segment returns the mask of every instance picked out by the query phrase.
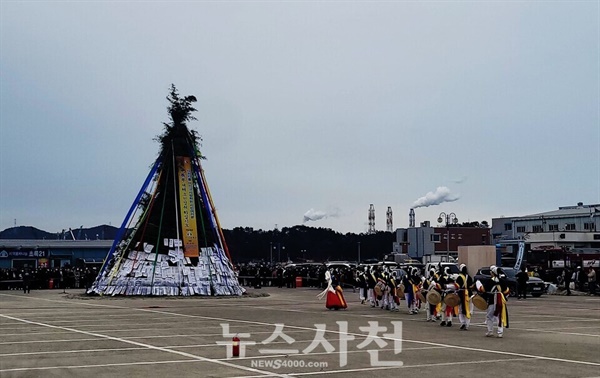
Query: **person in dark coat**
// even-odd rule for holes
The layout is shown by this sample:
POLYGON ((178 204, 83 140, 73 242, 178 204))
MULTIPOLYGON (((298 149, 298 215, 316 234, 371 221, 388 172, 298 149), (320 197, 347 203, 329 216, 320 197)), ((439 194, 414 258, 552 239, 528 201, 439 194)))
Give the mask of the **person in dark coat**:
POLYGON ((517 298, 520 299, 526 299, 527 283, 529 279, 529 277, 526 271, 526 267, 521 267, 521 271, 516 275, 517 283, 517 298))
POLYGON ((585 292, 585 283, 587 280, 587 275, 582 266, 580 266, 579 265, 577 274, 578 286, 578 290, 583 292, 584 290, 585 292))
POLYGON ((566 290, 567 291, 567 295, 571 295, 570 286, 572 273, 568 266, 565 266, 563 273, 563 279, 566 290))
POLYGON ((255 289, 259 289, 262 287, 261 272, 260 267, 256 267, 255 272, 254 283, 254 287, 255 289))
POLYGON ((29 294, 31 289, 32 279, 33 278, 31 272, 28 270, 30 269, 26 269, 22 272, 23 288, 25 294, 29 294))
POLYGON ((284 278, 283 273, 284 275, 284 270, 282 266, 280 265, 278 265, 276 269, 276 276, 277 278, 278 288, 282 288, 284 283, 284 278))

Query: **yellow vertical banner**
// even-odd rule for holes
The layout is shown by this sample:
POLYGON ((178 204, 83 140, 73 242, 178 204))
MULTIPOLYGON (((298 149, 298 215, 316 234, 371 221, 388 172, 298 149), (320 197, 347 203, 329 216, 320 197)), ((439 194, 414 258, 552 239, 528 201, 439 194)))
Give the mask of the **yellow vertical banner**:
POLYGON ((184 257, 198 257, 199 253, 197 227, 197 222, 194 195, 193 175, 190 157, 177 157, 179 192, 180 214, 182 229, 184 253, 184 257))

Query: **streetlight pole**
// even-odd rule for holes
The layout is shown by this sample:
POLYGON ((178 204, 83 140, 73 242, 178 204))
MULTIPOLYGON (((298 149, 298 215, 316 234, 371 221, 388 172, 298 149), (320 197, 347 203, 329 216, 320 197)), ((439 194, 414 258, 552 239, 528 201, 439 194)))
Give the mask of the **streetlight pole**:
POLYGON ((272 244, 274 243, 270 242, 270 263, 272 266, 273 262, 273 248, 272 244))
POLYGON ((448 261, 449 261, 449 248, 450 250, 449 244, 450 236, 449 231, 450 223, 454 224, 458 224, 458 219, 455 213, 445 214, 447 213, 441 212, 437 220, 439 224, 440 223, 445 219, 447 231, 447 252, 446 256, 448 261))
POLYGON ((361 261, 360 252, 361 252, 360 249, 360 244, 361 244, 359 240, 358 245, 358 259, 357 263, 359 266, 361 261))

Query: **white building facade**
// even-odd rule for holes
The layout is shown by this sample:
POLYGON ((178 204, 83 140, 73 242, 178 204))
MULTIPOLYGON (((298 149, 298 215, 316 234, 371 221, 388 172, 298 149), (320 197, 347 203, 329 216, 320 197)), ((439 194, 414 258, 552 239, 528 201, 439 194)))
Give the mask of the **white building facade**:
POLYGON ((497 246, 505 249, 507 255, 515 255, 520 241, 524 241, 529 258, 533 257, 536 263, 542 263, 551 269, 556 263, 552 262, 558 260, 581 260, 600 261, 600 204, 594 204, 586 205, 581 202, 574 206, 567 206, 561 207, 557 210, 515 217, 492 218, 492 239, 497 246))

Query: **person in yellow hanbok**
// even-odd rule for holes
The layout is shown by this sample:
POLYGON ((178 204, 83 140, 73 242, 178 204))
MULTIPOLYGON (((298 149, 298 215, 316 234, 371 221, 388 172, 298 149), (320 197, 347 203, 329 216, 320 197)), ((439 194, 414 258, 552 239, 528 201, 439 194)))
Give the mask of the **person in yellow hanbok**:
POLYGON ((470 325, 471 315, 473 311, 473 304, 470 299, 471 293, 471 289, 473 285, 473 278, 468 274, 468 270, 466 264, 460 264, 460 273, 456 280, 457 293, 460 299, 458 316, 461 324, 460 330, 468 330, 470 325))

